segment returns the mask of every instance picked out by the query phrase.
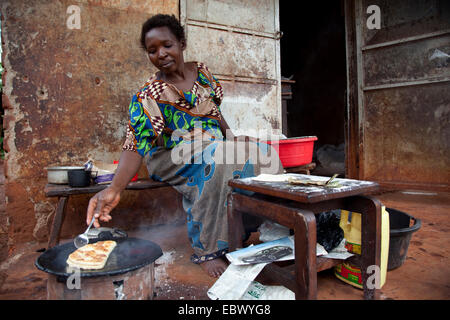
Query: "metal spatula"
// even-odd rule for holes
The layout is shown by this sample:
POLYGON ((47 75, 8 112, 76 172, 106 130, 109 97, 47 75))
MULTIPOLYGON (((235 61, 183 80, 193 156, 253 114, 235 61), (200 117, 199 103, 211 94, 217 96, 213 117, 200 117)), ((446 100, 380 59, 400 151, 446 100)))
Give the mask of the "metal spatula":
POLYGON ((94 215, 88 227, 84 233, 77 236, 74 240, 74 244, 76 248, 79 248, 89 243, 89 239, 87 235, 90 228, 95 220, 95 215, 94 215))

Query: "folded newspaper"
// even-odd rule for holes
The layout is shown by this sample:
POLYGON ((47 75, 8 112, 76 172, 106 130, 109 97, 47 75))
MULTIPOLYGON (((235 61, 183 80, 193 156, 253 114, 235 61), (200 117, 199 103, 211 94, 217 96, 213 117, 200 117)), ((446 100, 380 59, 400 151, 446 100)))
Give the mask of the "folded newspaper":
POLYGON ((248 290, 256 277, 261 271, 265 267, 266 263, 259 263, 261 264, 245 265, 236 265, 230 264, 225 271, 207 292, 208 297, 213 300, 241 300, 248 290))
POLYGON ((290 236, 290 229, 286 227, 269 220, 265 220, 258 228, 258 231, 260 235, 258 239, 262 242, 266 242, 275 240, 290 236))
POLYGON ((236 265, 230 264, 223 274, 221 276, 207 292, 208 297, 213 300, 294 300, 295 296, 294 292, 282 286, 270 286, 264 285, 254 280, 259 273, 266 265, 266 263, 259 263, 261 264, 245 265, 236 265))
MULTIPOLYGON (((236 265, 243 265, 265 263, 276 261, 294 260, 294 236, 290 236, 279 239, 251 246, 226 254, 226 256, 230 263, 236 265)), ((325 255, 328 253, 318 242, 316 248, 316 253, 318 256, 325 255)))
MULTIPOLYGON (((264 285, 254 280, 267 264, 274 261, 280 261, 294 259, 294 236, 292 235, 248 247, 226 254, 227 258, 231 263, 220 277, 207 292, 208 297, 213 300, 295 300, 295 293, 283 286, 272 286, 264 285)), ((318 242, 316 246, 316 255, 329 258, 344 259, 354 255, 346 251, 344 239, 338 247, 333 249, 329 254, 318 242)), ((275 235, 286 234, 289 230, 283 230, 283 227, 275 224, 267 224, 260 230, 265 239, 269 239, 275 235)))

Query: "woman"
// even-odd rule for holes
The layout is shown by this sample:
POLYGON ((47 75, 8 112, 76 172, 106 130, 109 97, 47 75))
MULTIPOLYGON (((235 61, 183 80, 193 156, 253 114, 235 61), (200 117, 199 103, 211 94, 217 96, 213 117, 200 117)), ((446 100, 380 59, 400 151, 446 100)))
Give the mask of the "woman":
POLYGON ((98 193, 90 200, 87 215, 87 224, 95 214, 94 226, 99 227, 99 221, 107 222, 111 220, 110 211, 120 202, 120 195, 128 183, 137 172, 145 158, 149 174, 154 179, 167 182, 183 195, 183 206, 187 214, 188 237, 194 250, 191 260, 195 263, 200 264, 210 276, 217 277, 223 273, 227 266, 223 256, 228 250, 227 231, 226 198, 230 189, 227 184, 228 180, 234 177, 244 177, 257 175, 262 172, 269 173, 278 173, 283 170, 276 152, 265 144, 254 139, 243 146, 233 142, 239 138, 234 137, 220 110, 224 89, 203 63, 195 62, 184 62, 183 52, 187 46, 183 28, 174 16, 164 15, 155 15, 144 23, 141 34, 141 43, 150 61, 158 70, 133 97, 129 107, 129 122, 126 139, 114 178, 109 187, 98 193), (245 161, 235 161, 234 155, 240 157, 245 161), (234 153, 230 162, 230 152, 234 153))

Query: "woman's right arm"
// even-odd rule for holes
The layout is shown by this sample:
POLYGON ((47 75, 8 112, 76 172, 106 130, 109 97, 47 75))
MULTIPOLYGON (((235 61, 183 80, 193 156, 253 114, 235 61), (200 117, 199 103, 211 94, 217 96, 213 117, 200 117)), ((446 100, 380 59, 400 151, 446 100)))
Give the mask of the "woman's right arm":
POLYGON ((137 152, 125 150, 122 153, 111 185, 96 194, 90 199, 87 214, 86 223, 89 224, 94 214, 95 216, 94 227, 100 227, 99 220, 106 222, 110 221, 112 219, 110 212, 116 207, 120 200, 121 192, 125 189, 127 185, 136 174, 140 168, 142 163, 142 156, 137 152))

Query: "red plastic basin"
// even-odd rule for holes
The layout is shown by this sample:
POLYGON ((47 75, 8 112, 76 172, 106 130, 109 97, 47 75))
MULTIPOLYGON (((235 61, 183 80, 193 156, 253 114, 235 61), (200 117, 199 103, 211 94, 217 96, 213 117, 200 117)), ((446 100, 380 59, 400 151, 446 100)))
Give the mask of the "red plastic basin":
MULTIPOLYGON (((132 182, 138 180, 138 174, 136 174, 131 180, 132 182)), ((113 163, 113 164, 117 164, 120 162, 118 160, 114 160, 113 163)))
POLYGON ((278 153, 282 164, 284 168, 293 167, 304 165, 312 162, 313 149, 314 145, 314 141, 319 139, 315 136, 307 136, 305 137, 301 137, 291 138, 279 140, 270 140, 266 143, 271 144, 278 153))

